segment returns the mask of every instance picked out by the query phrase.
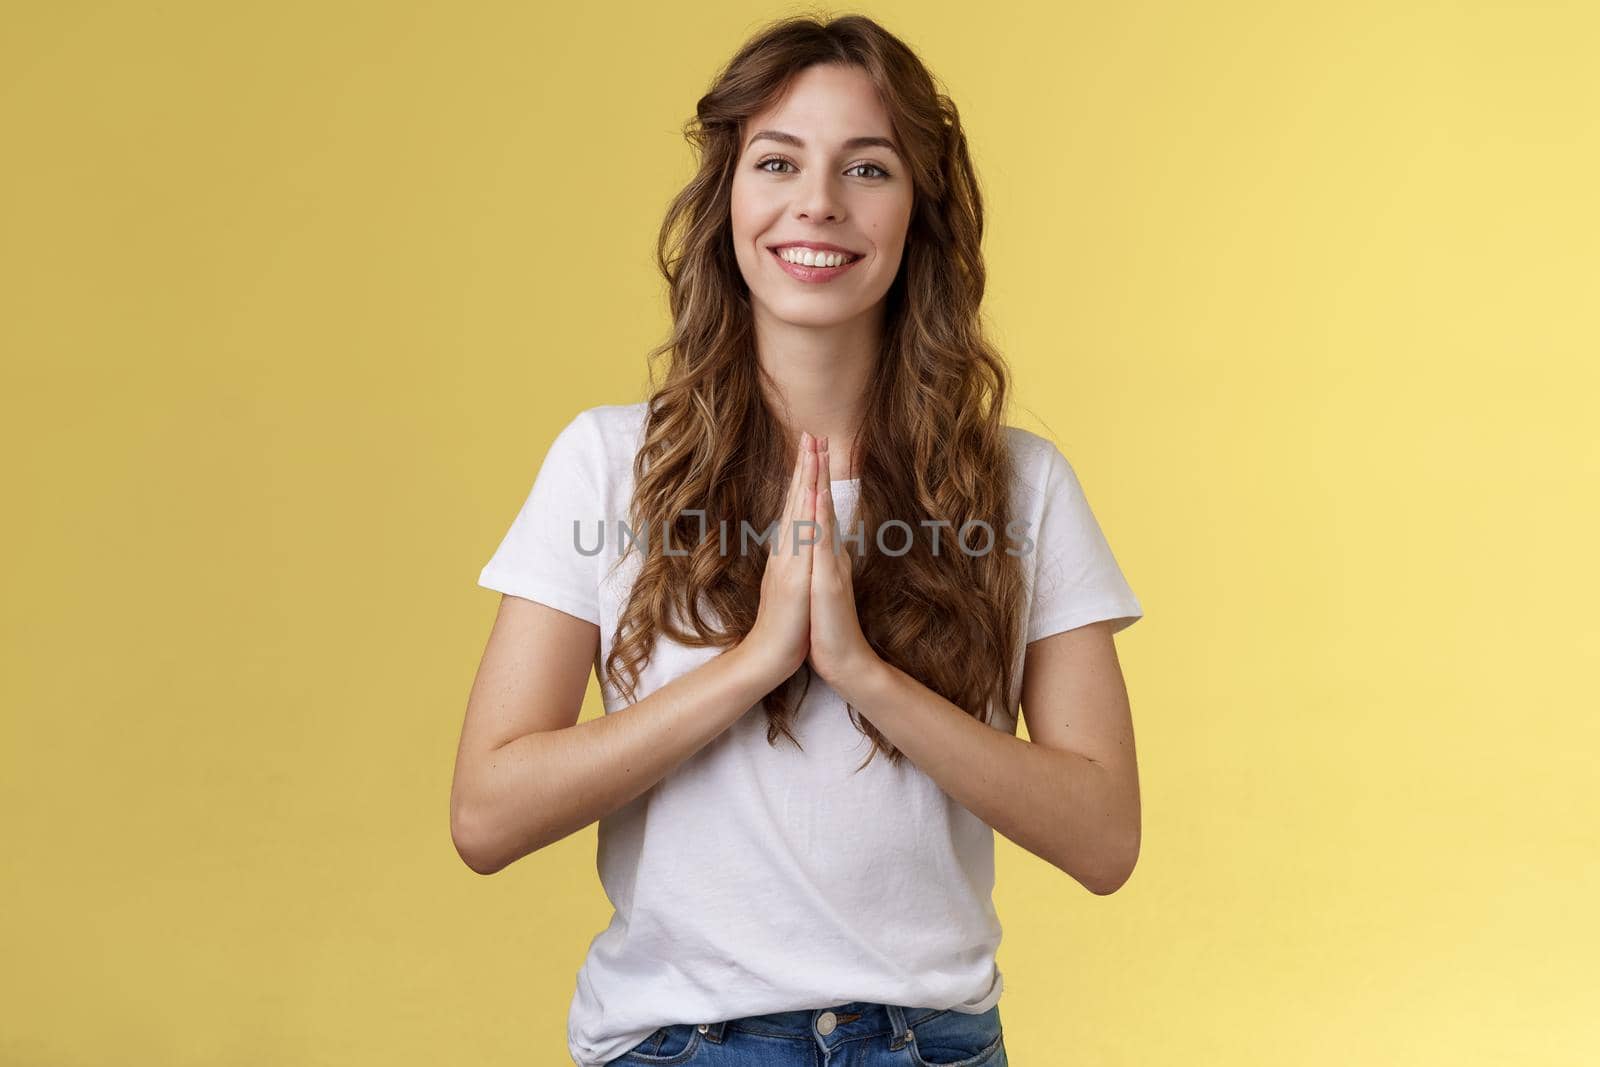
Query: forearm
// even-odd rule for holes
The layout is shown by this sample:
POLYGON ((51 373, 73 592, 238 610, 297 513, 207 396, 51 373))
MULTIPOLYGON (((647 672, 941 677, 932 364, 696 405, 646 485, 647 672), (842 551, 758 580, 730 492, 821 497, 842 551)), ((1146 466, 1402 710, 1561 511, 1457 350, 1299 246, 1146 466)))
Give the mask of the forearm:
POLYGON ((1138 796, 1124 785, 1125 779, 1078 753, 1029 742, 982 723, 897 668, 880 660, 854 674, 840 692, 893 744, 946 793, 1004 836, 1063 870, 1095 893, 1113 892, 1131 871, 1139 849, 1138 796))
POLYGON ((474 778, 471 822, 475 828, 474 869, 487 874, 564 837, 635 799, 732 724, 781 681, 743 646, 736 646, 677 678, 628 707, 562 729, 529 733, 486 753, 474 778))

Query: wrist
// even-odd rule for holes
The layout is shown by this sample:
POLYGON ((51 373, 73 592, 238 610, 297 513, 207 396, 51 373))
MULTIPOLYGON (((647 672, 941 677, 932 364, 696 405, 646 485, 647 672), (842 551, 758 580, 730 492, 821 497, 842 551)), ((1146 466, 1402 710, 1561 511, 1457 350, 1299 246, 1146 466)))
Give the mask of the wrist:
POLYGON ((850 704, 858 706, 871 705, 873 695, 885 692, 893 680, 895 668, 868 648, 856 659, 841 667, 836 673, 837 679, 825 679, 834 690, 850 704))
POLYGON ((764 696, 794 673, 793 669, 785 669, 785 665, 768 654, 761 648, 743 639, 724 654, 733 659, 740 674, 748 680, 753 687, 760 689, 764 696))

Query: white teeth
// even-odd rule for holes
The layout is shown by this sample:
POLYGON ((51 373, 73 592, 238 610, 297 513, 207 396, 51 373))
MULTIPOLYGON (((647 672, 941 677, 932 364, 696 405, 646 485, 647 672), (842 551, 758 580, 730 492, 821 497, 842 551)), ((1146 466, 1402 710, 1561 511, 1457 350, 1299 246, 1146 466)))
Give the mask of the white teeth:
POLYGON ((778 250, 779 256, 789 262, 802 265, 828 267, 841 265, 854 257, 841 253, 823 252, 796 246, 790 246, 778 250))

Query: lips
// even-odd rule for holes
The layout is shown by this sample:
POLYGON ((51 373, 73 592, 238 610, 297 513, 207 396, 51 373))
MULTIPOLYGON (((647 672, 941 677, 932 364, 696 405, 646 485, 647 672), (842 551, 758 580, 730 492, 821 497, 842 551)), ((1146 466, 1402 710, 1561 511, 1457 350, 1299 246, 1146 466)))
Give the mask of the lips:
POLYGON ((790 262, 782 258, 776 248, 768 248, 774 259, 783 271, 799 281, 812 284, 828 282, 842 276, 865 258, 859 255, 841 265, 832 267, 807 266, 790 262))
POLYGON ((823 242, 816 243, 806 242, 792 242, 769 246, 769 249, 775 252, 790 248, 801 249, 808 249, 813 251, 824 252, 842 253, 854 257, 859 258, 864 254, 853 250, 823 242))

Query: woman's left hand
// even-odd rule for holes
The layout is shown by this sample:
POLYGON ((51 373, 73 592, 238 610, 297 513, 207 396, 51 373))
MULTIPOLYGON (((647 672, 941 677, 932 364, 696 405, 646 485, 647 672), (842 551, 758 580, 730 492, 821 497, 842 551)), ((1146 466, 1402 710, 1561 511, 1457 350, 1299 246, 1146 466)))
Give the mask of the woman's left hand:
POLYGON ((843 541, 835 543, 836 519, 831 492, 831 478, 826 439, 820 441, 816 507, 817 543, 813 551, 810 614, 810 649, 808 660, 814 672, 836 689, 879 658, 865 639, 856 611, 852 581, 852 557, 843 541))

